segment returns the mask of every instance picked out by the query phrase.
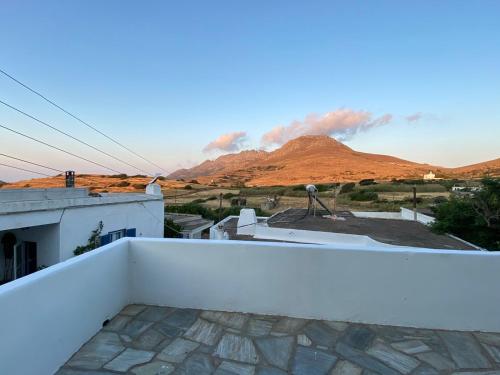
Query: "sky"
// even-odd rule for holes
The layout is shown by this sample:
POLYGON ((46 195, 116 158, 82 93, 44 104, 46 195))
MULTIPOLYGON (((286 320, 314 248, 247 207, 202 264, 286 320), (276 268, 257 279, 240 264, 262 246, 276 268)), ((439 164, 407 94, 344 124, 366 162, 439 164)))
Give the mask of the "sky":
MULTIPOLYGON (((133 174, 164 172, 190 166, 223 154, 252 148, 272 150, 296 136, 307 134, 328 134, 359 151, 387 154, 414 161, 452 167, 500 158, 500 2, 494 1, 270 1, 43 1, 3 0, 0 15, 0 68, 157 165, 139 159, 0 74, 0 100, 24 111, 138 168, 138 170, 66 137, 0 104, 0 125, 6 126, 118 171, 133 174)), ((0 152, 62 170, 72 169, 80 173, 111 173, 115 172, 51 149, 0 128, 0 152)), ((36 177, 33 173, 18 171, 0 165, 0 180, 7 181, 36 177)), ((48 173, 52 171, 0 156, 0 162, 48 173)))

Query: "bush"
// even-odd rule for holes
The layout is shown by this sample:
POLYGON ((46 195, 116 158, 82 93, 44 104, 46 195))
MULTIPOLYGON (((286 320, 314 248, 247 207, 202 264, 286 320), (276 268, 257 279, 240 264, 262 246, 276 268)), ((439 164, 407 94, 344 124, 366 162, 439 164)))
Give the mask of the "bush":
POLYGON ((237 197, 238 195, 239 194, 229 193, 231 192, 223 194, 223 199, 230 199, 234 197, 237 197))
POLYGON ((110 175, 109 177, 111 178, 115 178, 124 179, 128 178, 127 174, 118 174, 114 175, 110 175))
POLYGON ((138 174, 136 175, 131 176, 129 177, 136 178, 146 178, 149 176, 138 174))
POLYGON ((198 184, 200 183, 196 180, 190 180, 189 182, 193 184, 198 184))
POLYGON ((164 238, 181 238, 182 236, 180 232, 182 231, 182 227, 174 222, 174 221, 170 219, 166 219, 164 223, 164 238))
POLYGON ((186 190, 191 190, 194 188, 190 185, 185 185, 184 188, 186 190))
POLYGON ((449 200, 444 196, 438 196, 434 198, 433 201, 434 204, 441 204, 446 202, 449 200))
POLYGON ((209 197, 204 200, 206 201, 210 201, 219 199, 218 198, 217 196, 213 195, 214 196, 209 196, 209 197))
POLYGON ((362 186, 374 185, 378 184, 373 180, 375 179, 363 179, 359 181, 359 185, 362 186))
POLYGON ((127 181, 121 181, 121 182, 111 185, 113 187, 126 187, 130 185, 131 184, 127 181))
POLYGON ((132 185, 135 189, 140 190, 141 190, 145 189, 147 185, 145 184, 137 183, 132 185))
POLYGON ((343 185, 342 186, 340 190, 339 194, 343 194, 348 193, 354 190, 355 184, 356 183, 350 182, 343 185))
POLYGON ((378 195, 377 193, 364 190, 360 190, 362 191, 353 192, 349 194, 350 199, 354 201, 374 201, 378 199, 378 195))
POLYGON ((450 233, 489 250, 500 250, 500 179, 491 179, 487 178, 482 180, 483 186, 482 190, 476 193, 472 196, 459 197, 453 196, 448 201, 438 205, 433 208, 436 220, 431 226, 432 230, 438 233, 450 233))

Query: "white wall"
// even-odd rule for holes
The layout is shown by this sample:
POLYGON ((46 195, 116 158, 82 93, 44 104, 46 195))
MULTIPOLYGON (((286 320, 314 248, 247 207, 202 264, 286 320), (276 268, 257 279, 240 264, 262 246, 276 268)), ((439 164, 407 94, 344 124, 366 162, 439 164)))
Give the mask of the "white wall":
MULTIPOLYGON (((417 212, 417 221, 426 225, 433 223, 436 220, 433 217, 420 213, 417 212)), ((408 220, 414 220, 414 211, 406 208, 401 207, 401 215, 403 219, 408 220)))
POLYGON ((500 252, 421 250, 408 248, 368 250, 360 246, 328 246, 249 242, 134 238, 124 239, 4 285, 0 286, 0 374, 18 375, 33 374, 41 375, 52 374, 83 344, 100 329, 103 321, 114 316, 127 303, 145 303, 169 306, 284 315, 299 317, 430 328, 500 332, 500 301, 497 290, 491 286, 500 284, 500 252))
POLYGON ((54 374, 61 365, 102 327, 102 322, 116 315, 128 301, 128 240, 121 240, 112 244, 1 286, 0 291, 0 374, 19 375, 38 374, 36 375, 54 374))
MULTIPOLYGON (((392 219, 401 220, 402 220, 401 212, 377 212, 367 211, 369 212, 363 211, 351 211, 351 212, 355 217, 366 218, 392 219)), ((410 220, 413 220, 413 216, 412 219, 410 220)))
POLYGON ((65 260, 71 258, 76 247, 87 243, 92 231, 97 228, 99 221, 103 221, 103 226, 102 234, 117 230, 135 228, 137 237, 163 237, 163 232, 164 228, 163 223, 164 211, 163 200, 118 204, 71 208, 66 209, 61 219, 60 256, 61 260, 65 260))
POLYGON ((500 253, 489 253, 473 251, 431 250, 410 248, 390 249, 384 248, 368 250, 361 246, 327 246, 231 241, 175 240, 132 239, 130 248, 133 265, 131 272, 131 299, 139 303, 293 316, 298 317, 429 328, 465 330, 478 330, 500 332, 500 301, 497 290, 488 286, 500 284, 500 253))

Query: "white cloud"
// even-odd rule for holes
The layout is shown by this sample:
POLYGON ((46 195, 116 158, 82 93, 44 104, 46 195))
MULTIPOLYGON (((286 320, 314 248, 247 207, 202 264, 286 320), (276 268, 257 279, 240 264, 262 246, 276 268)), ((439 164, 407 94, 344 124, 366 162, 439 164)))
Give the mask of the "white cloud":
POLYGON ((217 151, 215 150, 230 152, 238 151, 243 147, 243 143, 246 139, 247 133, 243 131, 228 133, 222 135, 204 147, 203 151, 206 152, 217 151))
POLYGON ((416 122, 420 120, 423 116, 424 115, 420 112, 418 112, 411 115, 406 116, 405 119, 409 122, 416 122))
POLYGON ((277 126, 262 136, 261 143, 266 146, 273 145, 281 145, 292 139, 296 138, 303 135, 327 135, 332 136, 340 140, 347 140, 351 138, 359 131, 365 131, 373 127, 387 124, 392 121, 393 117, 391 114, 386 114, 375 119, 369 111, 358 111, 350 109, 339 109, 334 111, 325 113, 324 115, 308 114, 303 121, 294 121, 286 126, 281 125, 277 126))

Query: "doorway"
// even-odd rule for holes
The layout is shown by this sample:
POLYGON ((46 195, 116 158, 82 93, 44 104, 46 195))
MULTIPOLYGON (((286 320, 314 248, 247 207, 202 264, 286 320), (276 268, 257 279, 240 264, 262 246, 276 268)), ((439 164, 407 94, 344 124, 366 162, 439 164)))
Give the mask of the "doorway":
POLYGON ((15 245, 14 250, 14 279, 16 279, 30 274, 37 271, 37 246, 36 242, 28 241, 24 241, 20 243, 15 245))

